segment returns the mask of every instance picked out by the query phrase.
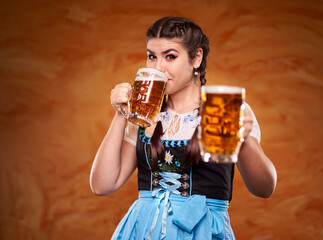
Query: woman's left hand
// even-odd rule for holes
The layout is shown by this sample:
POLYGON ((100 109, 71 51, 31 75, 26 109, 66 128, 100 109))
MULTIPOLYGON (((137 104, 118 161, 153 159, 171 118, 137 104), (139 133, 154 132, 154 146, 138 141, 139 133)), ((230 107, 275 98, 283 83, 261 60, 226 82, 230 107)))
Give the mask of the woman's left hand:
POLYGON ((252 129, 253 125, 253 121, 254 121, 250 108, 245 105, 244 108, 243 127, 244 129, 243 134, 243 138, 246 139, 249 135, 252 129))

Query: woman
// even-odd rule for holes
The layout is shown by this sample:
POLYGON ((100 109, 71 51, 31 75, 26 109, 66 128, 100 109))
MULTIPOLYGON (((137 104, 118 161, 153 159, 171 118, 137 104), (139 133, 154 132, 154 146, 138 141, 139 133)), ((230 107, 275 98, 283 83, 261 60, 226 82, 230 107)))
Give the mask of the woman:
MULTIPOLYGON (((205 72, 207 57, 209 50, 208 39, 197 25, 188 19, 177 17, 166 17, 157 21, 148 29, 146 37, 147 51, 147 67, 156 69, 165 73, 169 78, 165 91, 165 97, 161 112, 160 120, 157 124, 147 128, 137 127, 127 122, 121 113, 121 107, 127 102, 131 92, 131 86, 127 83, 118 84, 111 92, 111 103, 116 111, 115 116, 107 133, 96 155, 92 168, 90 180, 92 191, 97 195, 107 195, 119 189, 124 184, 138 166, 138 178, 139 198, 131 207, 116 229, 112 239, 235 239, 230 224, 227 208, 232 195, 232 184, 234 172, 234 164, 219 164, 201 162, 197 138, 197 130, 200 101, 200 87, 206 83, 205 72)), ((244 142, 239 154, 237 166, 250 192, 259 197, 268 197, 273 194, 276 184, 276 171, 271 161, 266 157, 259 143, 260 139, 259 127, 250 107, 246 104, 244 127, 244 142)))

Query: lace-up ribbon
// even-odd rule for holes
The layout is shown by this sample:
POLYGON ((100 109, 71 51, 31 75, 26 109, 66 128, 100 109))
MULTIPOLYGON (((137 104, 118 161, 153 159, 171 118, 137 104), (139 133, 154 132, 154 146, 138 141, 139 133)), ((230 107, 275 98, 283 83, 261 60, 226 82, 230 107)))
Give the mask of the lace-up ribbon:
POLYGON ((180 195, 180 193, 177 189, 181 186, 181 184, 178 180, 181 176, 180 174, 168 172, 161 172, 159 173, 162 178, 163 179, 159 181, 160 187, 156 189, 152 192, 152 196, 154 197, 158 196, 158 193, 163 192, 160 196, 160 198, 158 204, 152 223, 151 228, 150 228, 147 240, 153 239, 152 238, 153 232, 155 228, 159 214, 160 210, 160 204, 163 199, 165 200, 163 213, 162 216, 162 238, 160 239, 164 239, 166 235, 166 230, 167 214, 172 214, 172 208, 171 203, 169 199, 170 193, 172 193, 180 195))

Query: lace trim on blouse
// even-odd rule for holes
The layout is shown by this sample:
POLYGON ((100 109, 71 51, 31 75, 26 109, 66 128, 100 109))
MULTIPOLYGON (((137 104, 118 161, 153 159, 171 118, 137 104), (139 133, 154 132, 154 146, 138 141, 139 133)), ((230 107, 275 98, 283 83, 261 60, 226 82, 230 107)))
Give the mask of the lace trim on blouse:
POLYGON ((162 123, 164 134, 161 139, 177 140, 184 139, 190 139, 192 136, 196 128, 199 124, 200 122, 200 118, 198 115, 198 109, 196 109, 188 113, 180 114, 171 109, 167 109, 167 111, 165 112, 161 112, 159 115, 158 121, 159 119, 162 123))

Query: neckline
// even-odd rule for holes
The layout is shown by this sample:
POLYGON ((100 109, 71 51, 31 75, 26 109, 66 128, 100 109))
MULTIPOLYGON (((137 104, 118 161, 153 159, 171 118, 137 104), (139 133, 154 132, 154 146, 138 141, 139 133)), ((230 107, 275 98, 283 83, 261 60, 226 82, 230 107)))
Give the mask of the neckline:
POLYGON ((198 114, 198 108, 195 109, 189 112, 183 113, 178 113, 174 110, 170 108, 166 108, 168 109, 164 112, 173 113, 171 114, 182 116, 193 115, 197 116, 198 114))

